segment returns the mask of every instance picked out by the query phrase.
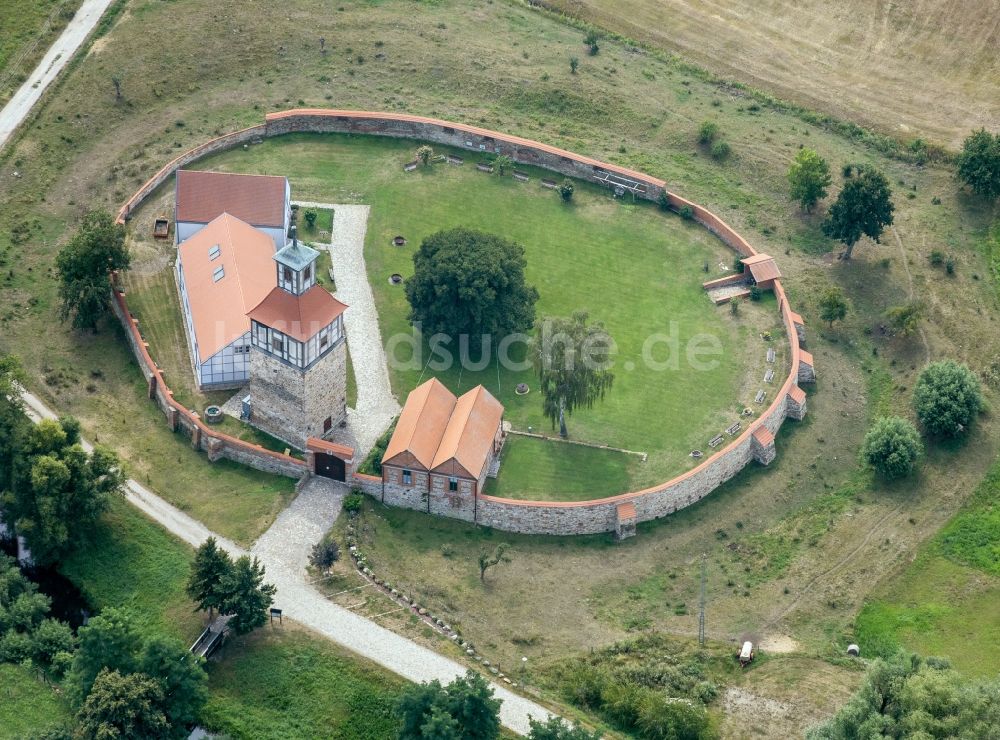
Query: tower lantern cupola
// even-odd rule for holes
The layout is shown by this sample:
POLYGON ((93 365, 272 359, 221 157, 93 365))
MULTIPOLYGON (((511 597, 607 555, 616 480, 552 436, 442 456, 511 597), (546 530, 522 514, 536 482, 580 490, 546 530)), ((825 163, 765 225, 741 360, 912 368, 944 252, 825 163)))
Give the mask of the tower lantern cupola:
POLYGON ((302 295, 316 284, 316 263, 320 252, 297 241, 296 227, 292 226, 291 230, 292 242, 274 254, 277 272, 277 287, 295 296, 302 295))

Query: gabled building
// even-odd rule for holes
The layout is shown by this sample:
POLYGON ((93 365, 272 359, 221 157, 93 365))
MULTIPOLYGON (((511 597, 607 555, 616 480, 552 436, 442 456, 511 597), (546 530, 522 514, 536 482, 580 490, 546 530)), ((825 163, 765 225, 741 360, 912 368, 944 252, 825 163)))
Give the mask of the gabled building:
POLYGON ((347 307, 316 282, 316 262, 320 252, 298 242, 293 228, 291 243, 273 255, 271 270, 273 287, 260 302, 249 311, 251 341, 249 398, 251 423, 272 435, 304 450, 309 438, 327 438, 346 418, 346 348, 343 313, 347 307))
POLYGON ((472 497, 481 493, 487 476, 498 457, 503 443, 503 407, 481 384, 457 398, 436 377, 420 385, 409 394, 382 460, 382 478, 387 497, 419 509, 419 502, 430 494, 437 497, 472 497))
POLYGON ((193 236, 223 213, 228 213, 271 237, 275 250, 283 248, 286 243, 291 222, 290 186, 286 177, 183 170, 177 170, 175 184, 175 244, 180 244, 193 236))
POLYGON ((199 387, 203 389, 233 388, 245 384, 248 378, 250 351, 250 320, 247 313, 265 298, 275 285, 273 270, 274 244, 267 235, 227 213, 222 213, 177 248, 176 275, 181 305, 194 373, 199 387))

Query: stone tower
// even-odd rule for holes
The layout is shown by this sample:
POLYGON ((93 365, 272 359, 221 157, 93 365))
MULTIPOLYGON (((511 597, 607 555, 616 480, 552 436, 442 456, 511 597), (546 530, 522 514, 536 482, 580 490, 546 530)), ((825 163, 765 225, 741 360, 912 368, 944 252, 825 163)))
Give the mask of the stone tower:
POLYGON ((251 322, 250 384, 249 388, 251 424, 300 449, 305 449, 308 437, 327 437, 346 417, 346 340, 343 323, 343 312, 347 307, 316 282, 317 251, 298 242, 293 228, 291 242, 274 255, 277 273, 277 285, 249 314, 251 322))

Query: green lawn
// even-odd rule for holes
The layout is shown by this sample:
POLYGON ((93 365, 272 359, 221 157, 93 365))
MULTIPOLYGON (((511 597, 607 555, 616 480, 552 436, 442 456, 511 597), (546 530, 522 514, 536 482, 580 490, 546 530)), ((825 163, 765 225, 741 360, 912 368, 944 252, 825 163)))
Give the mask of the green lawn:
POLYGON ((512 498, 530 498, 538 500, 571 501, 593 498, 595 491, 626 492, 634 470, 643 464, 639 457, 612 450, 605 450, 529 437, 510 435, 505 443, 499 475, 496 479, 488 479, 484 492, 490 495, 512 498))
POLYGON ((347 654, 330 643, 297 630, 289 624, 282 627, 275 624, 243 638, 237 638, 223 648, 221 661, 209 666, 211 698, 203 714, 203 722, 210 730, 235 739, 338 738, 345 740, 380 740, 396 736, 397 722, 393 715, 393 703, 405 683, 387 672, 347 654))
MULTIPOLYGON (((418 355, 397 339, 411 334, 403 289, 388 284, 391 273, 412 274, 412 255, 424 237, 437 230, 462 225, 502 234, 526 246, 528 280, 539 289, 538 315, 567 315, 579 309, 604 322, 618 346, 615 384, 604 402, 575 414, 569 421, 570 435, 576 439, 650 453, 644 466, 619 466, 618 472, 595 478, 593 495, 605 495, 663 480, 694 465, 688 454, 733 421, 732 409, 750 403, 741 390, 748 353, 758 349, 751 326, 756 320, 775 321, 773 303, 746 307, 753 318, 734 319, 707 300, 700 283, 718 273, 718 262, 732 263, 731 251, 704 229, 646 204, 615 201, 605 189, 579 182, 573 204, 562 204, 557 194, 540 186, 539 179, 552 173, 526 167, 532 181, 524 183, 479 172, 473 167, 477 156, 464 151, 465 166, 439 164, 404 174, 402 166, 419 142, 339 135, 294 135, 208 158, 200 168, 289 175, 295 198, 368 203, 372 208, 367 231, 366 260, 389 356, 393 389, 401 397, 431 374, 425 367, 429 354, 423 343, 418 355), (679 341, 679 363, 664 370, 650 368, 641 356, 647 338, 674 330, 679 341), (720 347, 718 362, 709 369, 694 369, 685 358, 687 343, 696 335, 713 337, 720 347), (401 249, 390 242, 399 233, 409 242, 401 249)), ((478 371, 457 366, 436 375, 457 394, 481 382, 505 404, 507 418, 519 429, 544 426, 539 395, 516 396, 514 389, 518 382, 536 383, 531 370, 506 370, 492 356, 478 371)), ((581 451, 559 448, 536 465, 569 467, 580 459, 581 451)), ((656 360, 667 359, 665 344, 652 351, 656 360)), ((470 351, 473 365, 480 358, 478 346, 470 351)))
POLYGON ((0 104, 6 102, 32 71, 81 4, 81 0, 4 0, 0 17, 0 104))
POLYGON ((60 569, 87 597, 98 608, 127 606, 131 608, 149 629, 165 632, 186 641, 195 639, 202 628, 202 617, 194 612, 194 605, 183 592, 194 550, 124 502, 118 500, 105 515, 90 540, 62 563, 60 569))
POLYGON ((61 696, 39 679, 34 670, 18 665, 4 664, 0 663, 0 739, 22 738, 26 736, 32 736, 63 724, 70 718, 69 708, 61 696))

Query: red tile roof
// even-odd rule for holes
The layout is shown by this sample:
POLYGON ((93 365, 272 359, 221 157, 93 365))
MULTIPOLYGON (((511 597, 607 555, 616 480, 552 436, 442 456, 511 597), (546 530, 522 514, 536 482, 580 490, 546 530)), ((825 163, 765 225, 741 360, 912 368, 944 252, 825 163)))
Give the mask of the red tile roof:
POLYGON ((799 354, 800 362, 809 366, 814 366, 814 362, 813 357, 807 350, 801 349, 799 354))
POLYGON ((296 296, 275 286, 262 301, 249 311, 249 318, 266 325, 304 343, 343 313, 347 306, 335 298, 320 285, 315 285, 302 295, 296 296))
POLYGON ((283 228, 285 221, 287 178, 279 176, 249 175, 212 172, 179 170, 176 175, 176 204, 175 217, 178 222, 208 223, 222 213, 227 212, 256 227, 283 228))
POLYGON ((229 214, 222 214, 178 247, 178 255, 191 314, 194 333, 201 362, 205 361, 251 329, 247 311, 259 303, 277 283, 273 260, 274 244, 269 236, 229 214), (219 248, 218 256, 212 259, 210 252, 215 247, 219 248), (213 276, 220 267, 223 276, 217 281, 213 276))
POLYGON ((493 440, 503 418, 503 406, 480 384, 457 399, 441 382, 434 378, 415 388, 408 396, 383 459, 383 464, 404 453, 409 453, 425 470, 437 470, 452 463, 456 463, 469 478, 479 479, 492 451, 493 440))
POLYGON ((331 454, 344 460, 349 462, 353 460, 354 452, 353 448, 340 444, 317 438, 310 437, 307 441, 306 449, 310 451, 331 454))
POLYGON ((789 390, 789 395, 793 401, 800 404, 806 400, 806 395, 804 391, 798 386, 794 386, 789 390))
POLYGON ((760 425, 753 431, 753 436, 762 446, 766 447, 772 444, 775 439, 773 434, 764 426, 760 425))
POLYGON ((754 280, 759 283, 780 278, 781 274, 774 260, 774 258, 766 254, 761 253, 741 260, 741 262, 749 268, 754 280))
POLYGON ((627 501, 619 504, 616 508, 617 519, 620 521, 625 521, 632 520, 637 518, 637 514, 635 506, 632 501, 627 501))

